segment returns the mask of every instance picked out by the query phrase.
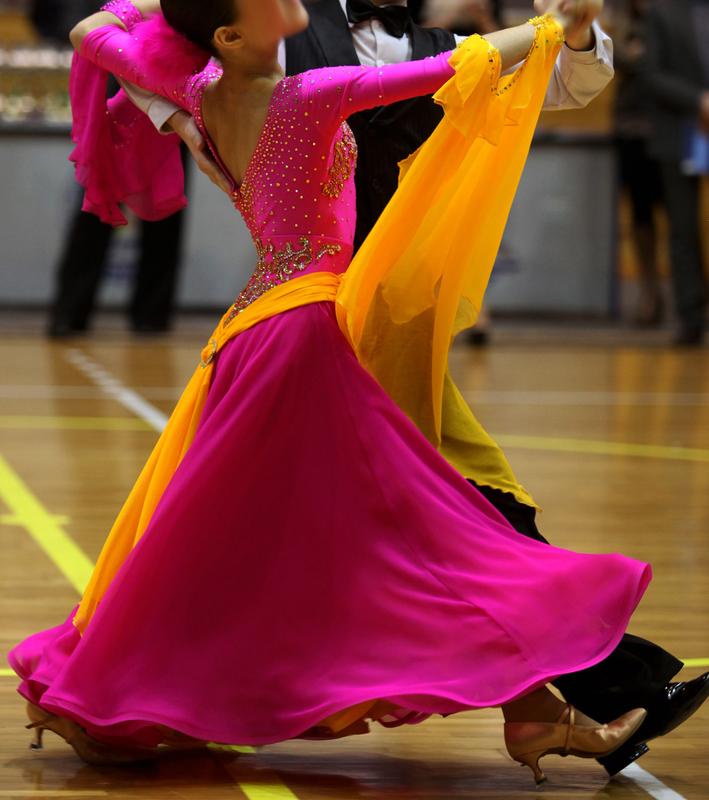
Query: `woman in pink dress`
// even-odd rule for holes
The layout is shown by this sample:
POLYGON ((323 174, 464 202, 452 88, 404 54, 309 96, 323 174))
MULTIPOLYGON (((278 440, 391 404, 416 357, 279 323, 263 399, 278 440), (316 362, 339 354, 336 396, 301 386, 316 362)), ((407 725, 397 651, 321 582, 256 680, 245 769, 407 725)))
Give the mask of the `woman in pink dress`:
MULTIPOLYGON (((260 745, 298 737, 325 738, 363 732, 373 719, 389 727, 482 707, 503 706, 508 751, 543 779, 537 760, 549 751, 595 758, 614 751, 639 727, 646 713, 640 708, 603 727, 561 703, 543 687, 550 679, 598 663, 615 648, 650 579, 650 567, 618 555, 580 555, 525 539, 447 462, 360 363, 338 324, 333 301, 303 299, 207 351, 203 365, 213 370, 195 434, 135 543, 94 607, 20 643, 10 655, 34 728, 59 732, 88 762, 115 763, 153 756, 160 745, 208 741, 260 745)), ((162 0, 163 14, 143 22, 143 14, 158 10, 151 0, 136 8, 125 0, 116 0, 73 31, 81 60, 178 102, 193 114, 230 180, 234 202, 249 226, 259 257, 256 271, 222 323, 224 327, 290 286, 342 276, 351 261, 354 224, 353 172, 356 154, 346 117, 362 109, 434 92, 455 75, 449 55, 380 68, 333 68, 283 79, 277 65, 278 42, 308 24, 300 0, 162 0), (220 58, 207 64, 206 49, 220 58)), ((128 172, 115 169, 111 179, 127 188, 120 197, 108 191, 110 166, 78 155, 79 176, 87 186, 87 203, 106 219, 119 220, 117 200, 131 201, 148 215, 168 213, 182 201, 165 160, 145 159, 139 167, 163 178, 151 197, 138 197, 128 172)), ((85 156, 100 139, 107 119, 80 112, 103 100, 99 83, 79 93, 74 117, 85 156)), ((496 34, 503 67, 523 59, 548 19, 496 34)), ((550 5, 561 26, 571 25, 561 1, 550 5)))

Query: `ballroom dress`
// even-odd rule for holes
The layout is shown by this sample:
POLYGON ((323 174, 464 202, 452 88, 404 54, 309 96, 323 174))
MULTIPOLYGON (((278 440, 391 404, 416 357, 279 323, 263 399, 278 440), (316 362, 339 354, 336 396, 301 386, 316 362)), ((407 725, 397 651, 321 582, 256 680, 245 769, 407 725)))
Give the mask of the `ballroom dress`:
MULTIPOLYGON (((379 68, 347 67, 322 69, 283 79, 275 88, 262 132, 240 187, 233 183, 233 199, 250 230, 259 258, 255 273, 217 328, 188 389, 205 393, 196 417, 187 409, 183 427, 193 429, 184 448, 175 440, 184 398, 137 485, 148 484, 137 510, 129 501, 107 543, 82 605, 60 626, 31 636, 12 651, 9 661, 22 680, 20 693, 49 711, 74 719, 96 738, 157 744, 166 727, 203 740, 258 745, 292 738, 337 735, 370 718, 391 725, 420 722, 429 716, 503 704, 560 675, 597 664, 616 647, 650 579, 650 566, 619 555, 582 555, 523 538, 466 480, 366 367, 355 347, 358 326, 341 323, 339 283, 347 277, 353 251, 356 145, 345 118, 369 107, 435 92, 455 76, 451 52, 433 58, 379 68), (152 482, 175 451, 176 467, 159 492, 152 482), (276 313, 277 303, 295 294, 299 302, 276 313), (119 551, 126 526, 131 528, 127 551, 119 551), (219 337, 240 324, 238 335, 219 337)), ((205 88, 221 74, 215 63, 175 76, 172 58, 145 65, 139 24, 128 33, 109 25, 86 36, 81 56, 145 88, 179 101, 203 127, 200 102, 205 88)), ((486 75, 496 59, 477 42, 471 51, 486 75)), ((368 275, 365 269, 348 291, 361 297, 368 275)), ((408 287, 390 286, 381 295, 386 300, 408 287)), ((360 258, 377 267, 366 245, 360 258)))

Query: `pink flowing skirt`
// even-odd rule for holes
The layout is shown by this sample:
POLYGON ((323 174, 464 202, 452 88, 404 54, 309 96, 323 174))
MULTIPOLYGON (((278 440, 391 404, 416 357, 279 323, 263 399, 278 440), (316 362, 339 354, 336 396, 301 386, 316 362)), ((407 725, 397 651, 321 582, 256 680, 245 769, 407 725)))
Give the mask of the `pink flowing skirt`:
POLYGON ((356 359, 337 327, 331 303, 298 308, 263 322, 232 340, 219 356, 200 430, 158 507, 146 533, 114 581, 82 639, 70 621, 29 638, 13 650, 9 661, 22 679, 21 694, 50 711, 73 718, 95 736, 149 741, 161 725, 204 740, 261 745, 299 736, 338 711, 378 698, 412 713, 405 721, 504 703, 556 677, 597 664, 615 648, 650 579, 650 567, 619 555, 582 555, 542 544, 517 534, 500 514, 436 452, 356 359))

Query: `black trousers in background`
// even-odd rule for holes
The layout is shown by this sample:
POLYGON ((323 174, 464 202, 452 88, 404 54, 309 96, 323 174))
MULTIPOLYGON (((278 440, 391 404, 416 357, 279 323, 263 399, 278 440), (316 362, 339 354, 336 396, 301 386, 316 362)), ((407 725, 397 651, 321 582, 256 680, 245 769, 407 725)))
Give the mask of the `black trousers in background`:
MULTIPOLYGON (((651 708, 657 695, 683 667, 683 663, 658 645, 627 633, 616 649, 604 660, 591 668, 559 678, 552 684, 562 692, 567 701, 584 713, 602 723, 609 722, 634 708, 651 708)), ((549 544, 536 527, 536 510, 518 502, 513 495, 493 488, 478 485, 469 481, 510 523, 518 532, 528 537, 549 544)))
MULTIPOLYGON (((104 270, 107 252, 113 235, 113 228, 103 223, 96 217, 78 209, 74 217, 59 265, 56 290, 51 316, 50 329, 85 330, 89 325, 104 270)), ((131 324, 135 330, 163 330, 169 327, 173 312, 180 255, 184 212, 180 212, 164 220, 157 222, 141 223, 140 252, 129 310, 131 324)))
POLYGON ((670 222, 670 242, 673 290, 677 314, 682 324, 691 328, 700 328, 704 326, 707 300, 707 293, 703 259, 700 223, 700 179, 696 176, 688 176, 683 174, 678 163, 664 160, 661 165, 665 196, 665 202, 670 222))
POLYGON ((621 183, 627 190, 631 202, 634 226, 654 227, 654 211, 656 206, 664 202, 663 181, 659 163, 649 154, 647 140, 639 137, 633 138, 619 137, 616 142, 621 183))

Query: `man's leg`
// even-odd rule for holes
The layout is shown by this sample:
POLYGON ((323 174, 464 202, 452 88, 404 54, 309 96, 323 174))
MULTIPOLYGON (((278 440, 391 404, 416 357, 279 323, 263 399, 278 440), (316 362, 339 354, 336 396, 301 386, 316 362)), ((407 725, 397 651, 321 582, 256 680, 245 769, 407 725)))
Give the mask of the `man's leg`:
POLYGON ((55 295, 49 322, 49 335, 58 337, 65 336, 84 330, 88 327, 103 269, 107 251, 111 238, 113 229, 99 220, 96 216, 83 212, 77 207, 64 248, 57 272, 55 295))
MULTIPOLYGON (((133 330, 140 333, 158 333, 166 331, 171 327, 178 284, 178 277, 181 261, 186 212, 182 210, 159 222, 143 222, 141 230, 141 251, 129 313, 133 330)), ((184 145, 181 150, 185 181, 185 191, 188 191, 190 174, 189 155, 184 145)))
MULTIPOLYGON (((671 684, 671 679, 683 668, 683 663, 658 645, 627 633, 613 652, 600 663, 591 668, 563 676, 552 683, 562 692, 566 700, 588 716, 603 723, 608 722, 635 708, 645 708, 649 712, 646 721, 636 735, 618 751, 600 762, 613 775, 648 751, 646 741, 669 732, 695 712, 709 695, 709 673, 688 683, 671 684)), ((502 514, 520 534, 548 544, 537 528, 535 509, 519 502, 512 494, 477 484, 470 479, 471 484, 502 514)))
MULTIPOLYGON (((612 720, 634 708, 643 707, 663 689, 682 668, 683 663, 658 645, 627 633, 616 649, 605 659, 594 667, 559 678, 554 684, 563 694, 567 701, 592 718, 604 723, 612 720)), ((470 481, 518 532, 528 537, 549 544, 537 528, 535 509, 518 502, 512 494, 488 487, 478 485, 470 481)))
POLYGON ((130 311, 131 325, 136 332, 162 332, 169 329, 173 314, 181 249, 181 244, 184 213, 181 211, 162 221, 142 223, 141 244, 141 254, 135 281, 130 311))

